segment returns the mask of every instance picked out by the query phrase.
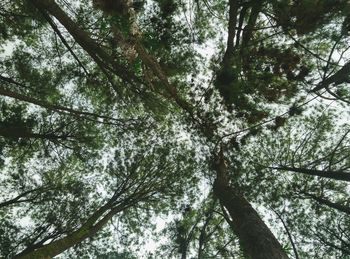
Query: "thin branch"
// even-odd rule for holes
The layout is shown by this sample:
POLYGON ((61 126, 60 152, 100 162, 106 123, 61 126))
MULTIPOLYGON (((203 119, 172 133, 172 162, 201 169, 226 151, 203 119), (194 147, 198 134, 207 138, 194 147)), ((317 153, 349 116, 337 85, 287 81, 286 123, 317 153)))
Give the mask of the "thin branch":
POLYGON ((281 221, 285 229, 291 244, 295 255, 295 258, 298 259, 300 258, 297 251, 296 246, 294 242, 291 234, 288 227, 282 217, 276 210, 272 209, 277 216, 281 221))
POLYGON ((277 167, 270 167, 268 168, 273 169, 281 171, 287 171, 305 174, 308 175, 317 176, 336 180, 340 180, 350 182, 350 172, 338 171, 320 170, 303 168, 299 168, 284 166, 281 166, 277 167))

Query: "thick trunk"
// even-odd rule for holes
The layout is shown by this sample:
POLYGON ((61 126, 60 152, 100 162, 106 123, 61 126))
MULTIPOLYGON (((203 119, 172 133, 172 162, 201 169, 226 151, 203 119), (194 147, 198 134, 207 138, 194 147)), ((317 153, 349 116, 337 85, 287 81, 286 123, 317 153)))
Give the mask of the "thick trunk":
POLYGON ((258 16, 262 8, 263 2, 262 0, 254 0, 256 1, 252 1, 252 6, 250 12, 249 18, 247 24, 244 28, 243 30, 242 41, 240 49, 240 51, 242 62, 242 66, 246 72, 247 68, 250 67, 249 54, 249 46, 253 35, 253 31, 256 25, 258 18, 258 16))
POLYGON ((239 191, 230 187, 225 162, 222 151, 220 151, 219 155, 216 159, 216 166, 215 166, 217 177, 214 183, 214 194, 216 195, 230 219, 229 225, 235 233, 239 239, 242 250, 247 258, 258 259, 287 259, 288 257, 277 240, 255 210, 239 191))

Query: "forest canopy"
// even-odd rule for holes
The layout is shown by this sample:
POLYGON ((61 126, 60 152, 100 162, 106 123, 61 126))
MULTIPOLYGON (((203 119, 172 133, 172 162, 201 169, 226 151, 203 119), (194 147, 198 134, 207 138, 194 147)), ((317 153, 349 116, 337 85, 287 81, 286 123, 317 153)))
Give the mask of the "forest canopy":
POLYGON ((160 0, 2 0, 0 7, 0 258, 103 258, 107 259, 160 258, 202 259, 219 258, 284 259, 289 258, 350 258, 350 129, 349 118, 350 96, 350 55, 349 51, 350 5, 349 0, 192 0, 186 1, 160 0))

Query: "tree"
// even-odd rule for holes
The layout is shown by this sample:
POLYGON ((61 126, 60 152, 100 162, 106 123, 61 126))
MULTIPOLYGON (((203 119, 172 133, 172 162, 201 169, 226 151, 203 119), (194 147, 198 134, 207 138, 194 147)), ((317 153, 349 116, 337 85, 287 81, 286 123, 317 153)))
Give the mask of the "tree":
POLYGON ((350 5, 346 0, 327 1, 246 1, 242 0, 177 2, 172 0, 135 1, 83 0, 78 1, 44 0, 18 0, 0 3, 1 62, 0 67, 0 161, 1 171, 0 232, 0 256, 12 258, 51 258, 60 254, 69 258, 79 258, 93 255, 99 258, 137 257, 136 250, 127 247, 143 247, 149 231, 155 237, 167 238, 168 242, 151 253, 138 252, 147 258, 166 256, 189 258, 221 257, 226 258, 288 258, 343 257, 349 255, 348 215, 349 147, 349 125, 345 122, 349 101, 348 25, 350 5), (161 233, 155 231, 155 219, 166 216, 173 222, 161 233), (202 54, 210 49, 205 44, 211 44, 212 56, 202 54))

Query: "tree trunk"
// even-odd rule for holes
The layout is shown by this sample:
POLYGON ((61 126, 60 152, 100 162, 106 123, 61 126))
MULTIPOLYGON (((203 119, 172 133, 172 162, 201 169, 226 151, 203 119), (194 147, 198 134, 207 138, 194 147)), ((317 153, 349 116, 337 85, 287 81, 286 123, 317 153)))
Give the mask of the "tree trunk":
POLYGON ((126 208, 122 204, 115 207, 111 206, 112 205, 108 203, 97 211, 78 229, 65 237, 52 242, 37 249, 33 251, 27 252, 23 252, 15 256, 14 259, 49 259, 54 257, 77 244, 81 242, 87 238, 92 236, 98 231, 116 214, 126 208), (109 211, 106 215, 105 213, 109 210, 109 211), (105 214, 105 216, 102 215, 105 214))
POLYGON ((230 186, 225 162, 222 149, 216 159, 215 168, 217 177, 214 183, 214 193, 222 204, 223 208, 230 217, 229 222, 228 222, 230 226, 239 239, 241 247, 246 258, 259 259, 287 259, 288 257, 277 240, 258 214, 250 204, 238 190, 234 189, 230 186))
POLYGON ((104 71, 112 71, 119 77, 125 81, 128 82, 138 81, 134 74, 129 71, 125 66, 121 64, 110 55, 97 43, 90 37, 89 33, 81 29, 60 7, 54 0, 26 0, 36 6, 41 12, 46 12, 50 15, 54 16, 66 29, 70 34, 76 41, 90 56, 101 68, 104 71))

